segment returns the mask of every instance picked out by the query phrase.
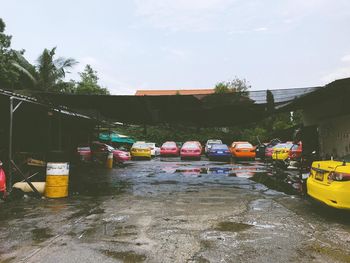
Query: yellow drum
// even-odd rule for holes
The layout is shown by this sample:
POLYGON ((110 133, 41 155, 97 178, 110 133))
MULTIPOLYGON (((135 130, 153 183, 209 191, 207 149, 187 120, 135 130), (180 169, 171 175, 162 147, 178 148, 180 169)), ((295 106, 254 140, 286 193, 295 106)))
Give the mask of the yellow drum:
POLYGON ((108 155, 106 163, 106 167, 110 169, 114 168, 113 167, 113 153, 108 153, 108 155))
POLYGON ((61 198, 66 197, 68 196, 69 176, 69 163, 47 163, 46 177, 45 196, 49 198, 61 198))

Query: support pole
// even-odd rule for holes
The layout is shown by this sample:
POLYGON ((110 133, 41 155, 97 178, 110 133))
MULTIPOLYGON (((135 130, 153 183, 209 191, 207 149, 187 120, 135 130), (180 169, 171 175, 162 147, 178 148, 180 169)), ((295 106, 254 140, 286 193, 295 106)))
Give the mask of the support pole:
POLYGON ((12 152, 13 128, 13 97, 10 97, 9 100, 10 105, 10 109, 9 128, 9 138, 8 163, 8 176, 9 174, 8 181, 8 187, 10 193, 12 189, 12 182, 13 180, 12 175, 13 177, 12 168, 12 162, 13 156, 12 152))
POLYGON ((108 128, 109 142, 108 140, 109 145, 112 145, 111 130, 111 125, 109 119, 108 122, 108 128))
POLYGON ((61 151, 62 151, 62 122, 61 111, 59 111, 58 120, 58 127, 59 125, 58 130, 58 150, 61 151))

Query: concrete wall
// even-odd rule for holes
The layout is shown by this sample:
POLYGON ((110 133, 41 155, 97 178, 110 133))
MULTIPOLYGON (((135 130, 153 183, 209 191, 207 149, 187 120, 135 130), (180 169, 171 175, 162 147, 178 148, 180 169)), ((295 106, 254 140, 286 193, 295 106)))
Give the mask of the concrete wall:
POLYGON ((318 127, 319 135, 319 140, 321 155, 325 157, 332 155, 336 157, 341 157, 345 155, 350 154, 350 114, 345 116, 337 117, 325 120, 319 123, 318 127))
POLYGON ((304 107, 303 116, 304 126, 310 126, 314 125, 318 127, 318 136, 320 155, 323 158, 328 158, 333 155, 335 157, 341 157, 350 153, 350 114, 344 112, 344 107, 346 107, 340 96, 338 99, 332 99, 320 101, 319 103, 316 102, 312 105, 304 107))

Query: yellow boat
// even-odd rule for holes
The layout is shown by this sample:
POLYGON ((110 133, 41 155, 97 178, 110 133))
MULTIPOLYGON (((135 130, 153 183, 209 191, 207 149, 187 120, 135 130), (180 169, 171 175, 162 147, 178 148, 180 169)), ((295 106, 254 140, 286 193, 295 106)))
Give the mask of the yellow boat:
POLYGON ((336 208, 343 209, 350 209, 350 162, 328 160, 330 161, 321 161, 313 162, 311 170, 310 175, 307 180, 307 193, 312 197, 324 203, 329 206, 336 208))

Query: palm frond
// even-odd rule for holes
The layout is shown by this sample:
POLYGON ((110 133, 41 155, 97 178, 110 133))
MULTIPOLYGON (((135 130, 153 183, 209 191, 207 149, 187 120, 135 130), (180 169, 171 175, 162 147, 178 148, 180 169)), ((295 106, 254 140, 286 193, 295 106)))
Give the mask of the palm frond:
POLYGON ((19 71, 20 72, 24 74, 26 76, 35 84, 37 83, 37 81, 35 77, 25 68, 21 66, 21 65, 16 62, 12 62, 12 65, 18 69, 19 71))

